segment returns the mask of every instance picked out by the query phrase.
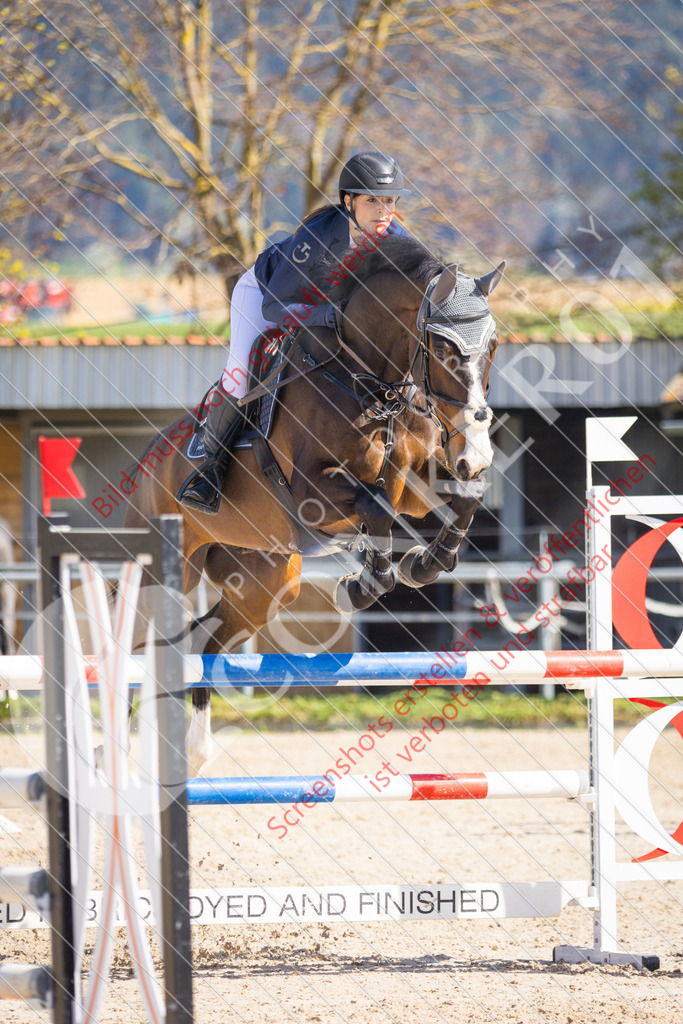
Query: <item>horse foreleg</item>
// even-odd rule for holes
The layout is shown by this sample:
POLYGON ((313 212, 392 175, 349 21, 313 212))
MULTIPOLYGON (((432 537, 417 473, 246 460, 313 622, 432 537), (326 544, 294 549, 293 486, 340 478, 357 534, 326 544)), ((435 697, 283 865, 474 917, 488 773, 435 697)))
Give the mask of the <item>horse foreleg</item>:
POLYGON ((354 501, 355 514, 359 517, 364 545, 361 572, 341 578, 334 589, 334 603, 340 611, 347 614, 355 610, 364 610, 373 604, 380 596, 393 590, 396 582, 392 566, 392 545, 391 528, 396 515, 385 489, 373 485, 363 484, 354 501))
POLYGON ((399 562, 398 571, 399 580, 406 585, 415 588, 420 588, 436 581, 441 571, 453 571, 457 564, 459 549, 472 522, 475 512, 483 500, 486 484, 482 478, 464 483, 455 481, 450 510, 438 535, 428 546, 416 546, 410 549, 399 562))

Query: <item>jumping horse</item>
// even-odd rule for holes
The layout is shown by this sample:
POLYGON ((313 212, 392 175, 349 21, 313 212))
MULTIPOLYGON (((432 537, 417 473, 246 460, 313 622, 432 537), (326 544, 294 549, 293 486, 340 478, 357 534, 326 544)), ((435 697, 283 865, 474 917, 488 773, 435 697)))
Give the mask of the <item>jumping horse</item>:
MULTIPOLYGON (((456 566, 458 550, 485 491, 482 474, 491 463, 491 410, 487 403, 488 378, 498 339, 486 298, 502 277, 505 264, 475 280, 444 264, 413 238, 392 237, 363 259, 340 261, 332 278, 329 266, 319 270, 319 281, 341 312, 335 329, 300 329, 294 336, 280 376, 277 409, 268 440, 257 430, 250 450, 234 450, 218 514, 210 515, 180 506, 173 497, 194 466, 187 455, 188 439, 178 428, 182 419, 163 430, 147 451, 163 440, 172 450, 153 473, 138 474, 126 517, 126 526, 144 526, 156 515, 181 512, 184 520, 184 593, 194 590, 203 570, 222 594, 217 604, 188 627, 190 651, 211 654, 235 649, 295 600, 300 590, 301 555, 335 550, 360 533, 362 556, 360 571, 338 581, 334 601, 343 613, 366 608, 395 586, 390 529, 397 514, 423 518, 435 505, 435 494, 428 484, 430 459, 450 475, 451 505, 442 512, 442 527, 433 542, 406 552, 397 569, 401 583, 420 588, 456 566)), ((194 689, 187 755, 195 771, 211 755, 210 690, 194 689)))

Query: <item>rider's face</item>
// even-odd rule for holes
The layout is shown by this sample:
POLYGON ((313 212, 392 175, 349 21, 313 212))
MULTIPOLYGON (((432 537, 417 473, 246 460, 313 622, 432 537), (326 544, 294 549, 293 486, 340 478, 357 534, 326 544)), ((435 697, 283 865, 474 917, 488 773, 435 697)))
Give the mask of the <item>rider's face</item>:
MULTIPOLYGON (((356 219, 362 230, 370 234, 382 235, 388 227, 394 214, 397 201, 397 197, 377 197, 369 195, 355 195, 354 211, 356 219)), ((351 195, 345 194, 344 199, 347 210, 351 208, 351 195)), ((351 230, 355 233, 355 225, 351 221, 351 230)))

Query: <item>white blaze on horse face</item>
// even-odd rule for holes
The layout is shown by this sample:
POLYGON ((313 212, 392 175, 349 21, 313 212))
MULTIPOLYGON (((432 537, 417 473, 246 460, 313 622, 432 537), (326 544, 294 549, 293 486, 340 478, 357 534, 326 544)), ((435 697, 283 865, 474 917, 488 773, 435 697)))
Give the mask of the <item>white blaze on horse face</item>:
POLYGON ((493 458, 493 451, 489 434, 492 416, 486 400, 480 372, 485 368, 481 357, 460 370, 467 379, 468 387, 467 393, 468 405, 457 414, 455 425, 462 428, 461 432, 450 441, 450 462, 458 479, 467 480, 477 477, 490 466, 493 458), (458 438, 464 439, 464 445, 461 451, 456 455, 452 448, 458 444, 458 438), (475 415, 485 411, 485 417, 477 419, 475 415))

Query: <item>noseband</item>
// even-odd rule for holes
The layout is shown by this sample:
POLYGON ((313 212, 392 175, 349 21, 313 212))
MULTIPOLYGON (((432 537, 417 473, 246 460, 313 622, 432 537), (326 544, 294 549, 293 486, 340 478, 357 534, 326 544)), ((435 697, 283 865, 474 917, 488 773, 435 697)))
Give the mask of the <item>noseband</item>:
MULTIPOLYGON (((437 391, 431 384, 429 333, 437 334, 456 350, 463 360, 486 352, 495 330, 495 325, 490 311, 485 301, 479 311, 458 313, 457 287, 451 295, 437 306, 439 313, 435 314, 432 308, 432 295, 442 274, 430 280, 418 312, 417 325, 421 335, 410 365, 410 373, 418 389, 424 395, 427 405, 426 412, 441 428, 444 451, 452 438, 470 427, 488 431, 492 420, 492 411, 488 404, 474 406, 468 401, 461 401, 437 391), (449 432, 448 427, 435 408, 435 400, 464 409, 464 423, 449 432), (488 320, 481 330, 476 331, 477 322, 488 320)), ((490 387, 487 382, 486 396, 490 387)))
MULTIPOLYGON (((471 293, 457 295, 457 285, 450 295, 436 304, 437 312, 433 310, 432 296, 444 270, 427 286, 418 314, 417 323, 420 336, 406 376, 398 382, 388 382, 377 376, 345 340, 343 326, 343 314, 335 321, 335 331, 339 347, 338 354, 343 352, 362 367, 362 372, 347 370, 351 379, 351 387, 342 382, 335 373, 325 370, 325 377, 342 391, 356 397, 367 420, 384 421, 392 433, 394 419, 406 408, 417 414, 430 419, 441 429, 444 451, 453 437, 471 427, 488 431, 492 420, 492 411, 487 403, 476 406, 436 391, 431 384, 428 333, 437 334, 456 349, 463 360, 486 352, 495 330, 495 323, 483 295, 477 286, 478 295, 471 293), (435 401, 455 406, 464 410, 464 423, 450 431, 436 409, 435 401), (460 311, 472 298, 476 306, 474 311, 466 310, 460 311), (415 398, 419 392, 424 397, 426 406, 416 405, 415 398), (475 327, 479 321, 486 321, 478 331, 475 327)), ((313 370, 322 367, 304 352, 304 359, 313 370)), ((460 274, 464 280, 471 280, 460 274)))

